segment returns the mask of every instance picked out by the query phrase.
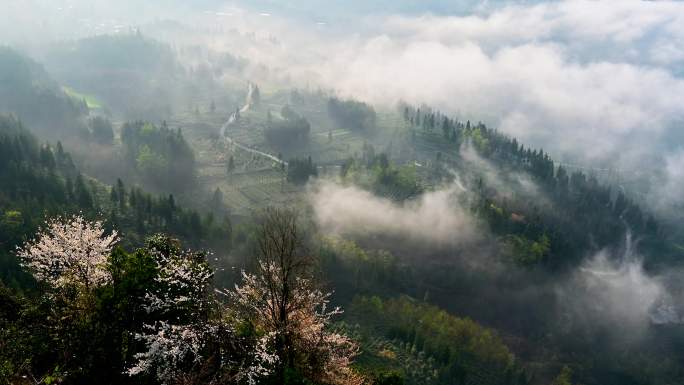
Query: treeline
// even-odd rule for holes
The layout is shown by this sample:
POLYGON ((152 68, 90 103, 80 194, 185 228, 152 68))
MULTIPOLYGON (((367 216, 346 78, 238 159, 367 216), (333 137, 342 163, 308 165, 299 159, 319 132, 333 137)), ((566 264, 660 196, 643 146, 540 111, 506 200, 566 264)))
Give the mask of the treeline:
POLYGON ((269 121, 264 133, 266 141, 271 145, 277 148, 286 149, 291 147, 304 145, 308 142, 311 126, 308 120, 296 112, 286 104, 281 110, 280 114, 283 119, 273 119, 269 111, 269 121))
MULTIPOLYGON (((490 384, 528 384, 529 380, 522 368, 516 364, 513 355, 494 331, 485 328, 471 320, 456 317, 434 306, 403 296, 386 300, 374 297, 356 297, 350 307, 348 320, 362 325, 362 332, 372 339, 380 337, 394 342, 394 350, 407 350, 421 353, 434 371, 430 377, 415 380, 433 384, 475 383, 490 384)), ((410 376, 410 367, 397 368, 402 377, 410 376)))
POLYGON ((227 251, 231 246, 232 226, 228 215, 216 219, 211 212, 202 217, 197 211, 185 209, 177 204, 173 194, 166 196, 148 193, 138 187, 131 187, 128 191, 120 178, 115 185, 111 187, 109 197, 109 214, 106 221, 107 227, 133 231, 126 232, 127 238, 131 245, 140 245, 145 235, 161 232, 173 234, 194 247, 206 246, 227 251))
POLYGON ((385 153, 377 154, 373 145, 364 142, 360 159, 348 158, 343 164, 340 170, 341 178, 352 181, 372 191, 377 195, 389 198, 396 201, 402 201, 415 198, 426 190, 417 175, 414 165, 399 165, 393 164, 385 153))
POLYGON ((180 128, 173 130, 169 128, 164 120, 159 128, 150 122, 137 121, 124 124, 121 133, 121 138, 124 149, 125 160, 129 170, 145 185, 157 191, 163 191, 184 192, 193 186, 196 174, 196 164, 194 154, 192 149, 185 139, 180 128))
POLYGON ((372 106, 365 103, 352 100, 341 100, 335 97, 328 98, 327 109, 329 117, 341 128, 369 133, 375 129, 376 125, 376 113, 372 106))
POLYGON ((0 278, 14 286, 24 282, 16 261, 10 254, 12 250, 23 238, 26 234, 35 230, 45 215, 54 214, 63 210, 93 210, 93 199, 91 187, 77 171, 69 154, 65 153, 60 143, 54 149, 47 145, 41 145, 31 133, 24 129, 20 122, 14 118, 0 115, 0 278))
MULTIPOLYGON (((524 362, 517 360, 497 333, 469 319, 454 316, 428 302, 433 300, 423 285, 429 282, 430 288, 435 290, 446 281, 455 288, 464 280, 463 269, 453 265, 434 265, 424 260, 417 266, 384 250, 365 249, 352 241, 336 238, 320 238, 316 246, 322 267, 335 290, 335 299, 349 305, 344 321, 360 342, 363 349, 358 361, 360 366, 377 378, 390 384, 398 378, 409 384, 443 384, 466 383, 499 384, 531 384, 529 373, 523 370, 524 362)), ((492 303, 482 296, 483 302, 492 303)))
POLYGON ((645 237, 658 237, 658 226, 653 216, 644 213, 639 206, 626 196, 622 190, 613 191, 611 186, 601 184, 595 176, 588 176, 580 171, 569 174, 563 166, 556 167, 550 157, 542 150, 533 150, 518 144, 516 140, 479 124, 464 132, 466 138, 471 138, 479 153, 502 168, 523 170, 529 173, 545 194, 552 199, 554 208, 503 200, 487 186, 481 186, 482 197, 480 209, 487 211, 493 228, 500 233, 522 233, 531 239, 538 240, 546 236, 550 238, 552 253, 547 254, 557 259, 549 262, 553 265, 561 265, 567 262, 562 259, 577 261, 592 243, 599 248, 619 244, 627 230, 645 237), (525 220, 516 219, 512 214, 524 209, 525 220), (501 209, 501 213, 491 213, 492 204, 501 209))
POLYGON ((300 185, 306 184, 310 177, 314 177, 318 175, 317 165, 312 161, 311 155, 305 159, 294 158, 289 160, 287 167, 287 180, 292 183, 300 185))

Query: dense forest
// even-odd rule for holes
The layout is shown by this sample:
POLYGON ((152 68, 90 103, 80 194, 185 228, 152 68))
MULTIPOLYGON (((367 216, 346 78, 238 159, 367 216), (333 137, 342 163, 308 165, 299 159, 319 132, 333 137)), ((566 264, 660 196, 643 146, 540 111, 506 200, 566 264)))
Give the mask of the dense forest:
POLYGON ((327 109, 328 113, 335 123, 342 128, 346 128, 368 132, 372 132, 375 128, 376 120, 376 113, 372 107, 364 103, 352 100, 340 100, 334 97, 328 100, 327 105, 327 109))
POLYGON ((159 128, 148 122, 137 121, 132 123, 127 123, 122 127, 121 140, 124 147, 124 158, 130 173, 135 176, 142 182, 157 190, 176 192, 181 191, 194 183, 195 173, 195 158, 192 150, 184 138, 180 128, 174 131, 170 129, 164 121, 159 128))
MULTIPOLYGON (((494 180, 487 180, 486 176, 473 179, 476 196, 473 202, 473 209, 488 222, 492 231, 510 241, 515 260, 522 263, 544 263, 551 267, 560 267, 565 264, 577 263, 582 259, 585 245, 593 243, 599 249, 617 243, 627 230, 644 237, 644 243, 654 246, 660 244, 658 225, 653 215, 646 214, 621 191, 611 191, 611 187, 600 183, 595 176, 587 175, 581 171, 568 172, 562 165, 556 166, 551 158, 543 150, 526 148, 515 140, 489 128, 481 123, 460 122, 436 112, 424 112, 405 106, 403 111, 405 120, 423 132, 430 133, 438 127, 444 141, 451 143, 452 153, 438 154, 439 162, 457 168, 473 156, 467 153, 470 148, 474 149, 477 155, 490 162, 503 174, 513 175, 519 172, 527 173, 551 202, 527 199, 526 191, 513 189, 494 180), (551 260, 545 256, 553 256, 557 260, 551 260)), ((652 250, 652 255, 662 254, 661 249, 652 250)))
POLYGON ((126 235, 126 243, 130 245, 142 244, 144 236, 157 232, 169 232, 197 246, 206 242, 213 242, 224 247, 230 238, 231 226, 229 218, 223 217, 204 216, 195 211, 182 208, 175 202, 173 194, 165 195, 154 195, 134 186, 128 188, 120 178, 115 185, 109 187, 79 173, 69 153, 65 151, 59 141, 56 146, 41 144, 17 119, 3 116, 0 120, 0 147, 2 151, 0 195, 0 209, 3 213, 2 228, 2 277, 6 285, 21 287, 20 281, 26 283, 25 274, 21 273, 13 255, 14 247, 29 234, 36 231, 47 218, 64 213, 80 213, 90 218, 105 216, 105 226, 110 230, 115 228, 126 235))

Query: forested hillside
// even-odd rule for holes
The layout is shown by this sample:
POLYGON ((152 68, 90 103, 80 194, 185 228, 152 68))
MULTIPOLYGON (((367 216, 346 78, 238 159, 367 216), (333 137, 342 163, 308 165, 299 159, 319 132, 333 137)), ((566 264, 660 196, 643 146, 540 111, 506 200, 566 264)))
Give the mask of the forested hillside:
POLYGON ((460 122, 438 112, 425 112, 405 106, 404 117, 419 133, 433 140, 440 140, 446 143, 446 152, 436 154, 436 173, 444 166, 461 170, 462 176, 471 173, 471 189, 476 195, 472 203, 474 210, 487 221, 492 231, 503 238, 511 246, 512 256, 517 262, 525 264, 543 263, 552 268, 580 262, 585 256, 587 244, 599 249, 618 243, 627 231, 634 233, 647 245, 656 249, 642 248, 643 252, 649 251, 652 258, 667 258, 662 249, 663 242, 658 233, 658 225, 652 214, 646 213, 622 191, 600 182, 596 177, 579 170, 570 171, 554 162, 542 149, 526 148, 516 140, 487 127, 481 123, 460 122))
POLYGON ((78 136, 87 131, 80 119, 89 112, 84 100, 70 97, 59 86, 45 71, 42 65, 10 48, 0 46, 0 81, 3 86, 0 90, 0 112, 14 114, 24 122, 48 137, 53 139, 60 138, 70 135, 78 136))
POLYGON ((119 36, 97 36, 73 42, 66 42, 54 47, 47 56, 47 63, 56 77, 65 84, 79 91, 96 95, 102 100, 109 112, 117 112, 129 119, 160 119, 167 115, 173 104, 180 98, 179 93, 185 84, 184 69, 177 63, 176 58, 169 46, 136 34, 128 34, 119 36))
POLYGON ((13 254, 14 248, 38 229, 47 218, 66 213, 80 213, 89 218, 105 218, 105 228, 116 229, 126 235, 126 245, 141 245, 146 235, 161 232, 172 234, 195 246, 204 245, 230 246, 231 223, 227 217, 204 216, 178 206, 172 194, 161 196, 148 193, 138 187, 127 187, 121 179, 114 186, 107 186, 79 172, 72 159, 59 142, 54 146, 47 143, 41 143, 16 119, 3 116, 0 120, 0 146, 2 157, 0 164, 0 207, 2 213, 1 251, 2 265, 0 271, 4 283, 14 287, 21 287, 28 282, 13 254))

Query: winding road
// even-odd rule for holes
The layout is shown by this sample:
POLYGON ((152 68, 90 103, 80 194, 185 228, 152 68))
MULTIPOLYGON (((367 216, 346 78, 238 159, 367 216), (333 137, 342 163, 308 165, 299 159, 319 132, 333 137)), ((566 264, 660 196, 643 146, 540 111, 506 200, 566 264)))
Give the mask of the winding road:
POLYGON ((221 126, 220 133, 221 137, 223 137, 227 144, 232 145, 245 151, 265 157, 279 164, 287 166, 287 162, 274 155, 255 149, 240 143, 228 136, 226 134, 230 126, 236 122, 238 113, 243 113, 249 110, 251 106, 254 88, 254 85, 250 82, 245 104, 239 111, 233 112, 225 123, 221 126))

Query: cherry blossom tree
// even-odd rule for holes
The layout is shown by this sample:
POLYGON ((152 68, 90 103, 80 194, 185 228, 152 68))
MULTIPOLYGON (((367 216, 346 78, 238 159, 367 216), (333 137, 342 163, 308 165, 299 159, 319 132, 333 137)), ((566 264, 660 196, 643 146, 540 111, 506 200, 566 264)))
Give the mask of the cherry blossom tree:
POLYGON ((297 278, 292 286, 287 289, 288 302, 285 308, 287 322, 283 323, 278 312, 274 311, 274 304, 283 300, 275 297, 282 295, 283 290, 273 290, 272 282, 282 282, 283 274, 278 266, 261 261, 258 275, 243 273, 243 284, 230 292, 238 316, 250 322, 263 332, 275 336, 287 336, 284 340, 286 345, 276 348, 280 364, 294 367, 311 380, 324 384, 361 384, 365 380, 351 369, 351 365, 359 350, 358 345, 346 336, 328 330, 333 316, 341 314, 342 310, 338 307, 332 309, 328 309, 330 293, 325 293, 313 287, 311 279, 297 278))
POLYGON ((17 249, 17 253, 21 260, 24 267, 29 270, 38 281, 44 282, 57 288, 62 288, 69 285, 75 285, 88 289, 110 282, 111 276, 107 268, 107 261, 113 247, 118 240, 118 235, 116 231, 106 235, 102 222, 98 221, 89 222, 80 215, 75 215, 71 217, 57 217, 48 221, 43 229, 39 232, 34 240, 28 242, 17 249))
POLYGON ((358 352, 358 345, 344 335, 329 331, 332 316, 343 313, 340 308, 328 309, 330 293, 324 293, 315 286, 310 273, 312 262, 303 245, 295 214, 289 210, 268 209, 260 226, 259 245, 260 260, 255 274, 243 273, 243 284, 229 292, 237 317, 252 324, 263 333, 274 335, 276 339, 275 352, 279 358, 278 374, 282 377, 285 367, 292 367, 314 382, 326 384, 361 384, 365 380, 351 369, 351 365, 358 352))
POLYGON ((158 321, 144 325, 144 332, 136 334, 135 338, 143 342, 148 350, 135 354, 136 362, 127 371, 130 376, 146 372, 154 372, 161 383, 167 383, 177 377, 185 367, 200 363, 202 359, 202 351, 208 334, 213 333, 208 321, 208 312, 211 302, 208 293, 213 275, 213 271, 207 263, 205 255, 181 249, 177 241, 159 234, 148 240, 147 249, 155 262, 157 274, 154 279, 155 285, 146 292, 142 302, 145 311, 158 321))
POLYGON ((233 290, 211 290, 213 271, 206 261, 206 254, 181 250, 177 243, 167 237, 152 239, 146 248, 156 263, 154 283, 142 298, 142 306, 151 319, 135 337, 145 345, 145 349, 135 355, 135 361, 126 372, 130 375, 145 373, 154 375, 161 383, 206 384, 232 383, 254 385, 267 377, 283 383, 285 369, 293 369, 314 383, 337 385, 358 385, 365 380, 350 367, 358 351, 358 345, 344 335, 331 330, 331 318, 343 312, 338 308, 329 309, 329 294, 317 289, 310 272, 312 262, 305 250, 294 213, 288 211, 268 210, 261 224, 259 242, 259 260, 255 274, 243 273, 243 282, 233 290), (215 294, 227 295, 227 301, 215 294))
POLYGON ((145 324, 142 332, 135 335, 136 339, 143 342, 147 349, 134 355, 136 361, 125 371, 132 376, 144 373, 153 374, 162 384, 181 383, 185 384, 240 383, 255 385, 258 379, 270 375, 278 357, 273 352, 273 335, 265 335, 258 337, 248 337, 238 336, 233 326, 233 320, 230 316, 231 310, 214 296, 210 289, 214 272, 207 262, 205 254, 180 249, 178 242, 165 236, 155 236, 148 241, 147 250, 155 260, 156 270, 155 285, 148 290, 142 299, 142 307, 154 321, 145 324), (200 380, 192 381, 196 376, 205 377, 200 380), (211 366, 209 375, 206 366, 211 366))

